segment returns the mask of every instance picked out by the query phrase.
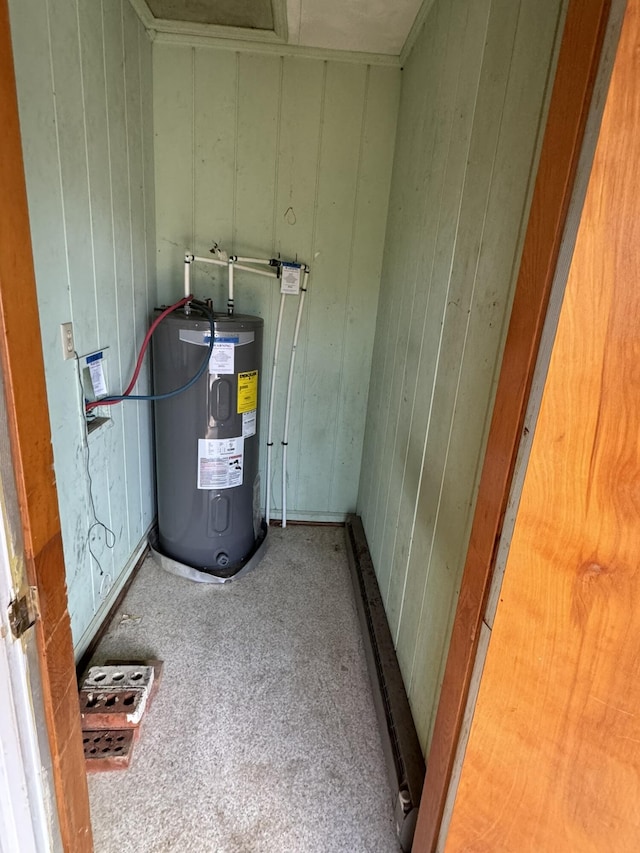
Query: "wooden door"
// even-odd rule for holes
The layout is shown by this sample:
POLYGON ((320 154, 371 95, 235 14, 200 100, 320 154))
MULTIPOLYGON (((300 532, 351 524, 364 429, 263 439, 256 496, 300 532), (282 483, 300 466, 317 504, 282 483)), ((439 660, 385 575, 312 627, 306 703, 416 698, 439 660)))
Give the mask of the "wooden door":
POLYGON ((448 851, 564 853, 635 853, 640 847, 640 47, 640 0, 629 0, 549 370, 463 768, 444 849, 448 851))
POLYGON ((83 853, 92 849, 89 807, 72 641, 66 594, 65 572, 53 461, 31 245, 7 2, 0 0, 0 231, 0 367, 7 414, 11 458, 20 512, 21 548, 15 559, 23 561, 28 584, 37 589, 40 612, 34 627, 41 675, 42 707, 47 726, 58 815, 63 846, 70 853, 83 853))

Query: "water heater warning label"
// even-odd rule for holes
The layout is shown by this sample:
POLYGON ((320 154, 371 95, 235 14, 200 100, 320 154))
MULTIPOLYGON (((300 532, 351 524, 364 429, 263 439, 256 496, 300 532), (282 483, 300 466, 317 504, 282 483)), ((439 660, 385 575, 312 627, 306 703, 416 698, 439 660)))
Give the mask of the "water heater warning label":
POLYGON ((237 413, 241 414, 257 409, 258 383, 258 370, 238 374, 237 397, 237 413))
POLYGON ((244 437, 236 437, 227 439, 198 439, 198 489, 219 489, 230 488, 243 485, 243 477, 244 437))
POLYGON ((221 375, 230 374, 234 374, 234 364, 235 344, 226 342, 219 342, 216 338, 209 362, 209 373, 221 375))
POLYGON ((256 435, 256 409, 242 414, 242 434, 244 438, 256 435))

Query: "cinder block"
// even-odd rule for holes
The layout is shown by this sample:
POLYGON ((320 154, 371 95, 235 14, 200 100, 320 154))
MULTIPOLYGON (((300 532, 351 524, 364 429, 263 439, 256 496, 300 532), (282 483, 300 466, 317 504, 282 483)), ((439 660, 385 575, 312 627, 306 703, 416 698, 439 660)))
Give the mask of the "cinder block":
POLYGON ((81 715, 83 728, 97 729, 118 728, 128 728, 139 724, 146 709, 148 700, 154 684, 155 672, 153 666, 142 666, 120 662, 114 665, 95 666, 90 668, 81 684, 80 697, 81 715))
MULTIPOLYGON (((134 660, 125 662, 127 666, 139 667, 152 667, 154 671, 154 675, 150 693, 147 702, 147 710, 149 710, 153 700, 158 691, 162 678, 164 662, 156 659, 149 659, 147 660, 134 660)), ((104 666, 121 666, 125 665, 122 661, 112 660, 106 660, 104 666)))
POLYGON ((162 676, 163 662, 156 660, 143 661, 108 661, 102 666, 92 667, 86 674, 79 694, 86 764, 88 772, 125 769, 129 766, 134 745, 139 735, 139 724, 157 691, 162 676))
POLYGON ((90 690, 82 689, 79 694, 81 717, 83 729, 124 729, 138 726, 145 711, 149 692, 145 689, 114 690, 108 689, 94 689, 90 690))
POLYGON ((116 690, 145 689, 149 693, 153 683, 155 672, 153 666, 131 664, 127 663, 117 662, 111 665, 94 666, 89 669, 81 685, 81 689, 90 690, 103 689, 116 690))
POLYGON ((126 769, 129 765, 132 757, 133 750, 138 734, 139 729, 130 729, 126 730, 93 730, 83 731, 83 740, 86 768, 88 772, 126 769))

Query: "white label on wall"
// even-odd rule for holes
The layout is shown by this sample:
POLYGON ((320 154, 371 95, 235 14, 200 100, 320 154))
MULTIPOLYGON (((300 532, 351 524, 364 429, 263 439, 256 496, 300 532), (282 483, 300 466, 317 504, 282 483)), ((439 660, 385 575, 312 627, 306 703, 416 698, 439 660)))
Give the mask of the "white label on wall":
POLYGON ((86 357, 86 363, 89 370, 92 386, 95 397, 97 398, 107 395, 107 389, 104 372, 103 353, 99 352, 86 357))
POLYGON ((256 435, 256 417, 257 411, 255 409, 242 413, 242 432, 244 438, 256 435))
POLYGON ((300 290, 300 285, 301 269, 300 265, 283 263, 281 266, 281 283, 280 292, 283 294, 298 294, 300 290))
POLYGON ((235 346, 233 343, 219 342, 215 341, 209 361, 209 373, 223 375, 234 374, 234 360, 235 346))
POLYGON ((221 489, 242 486, 243 477, 244 437, 235 437, 227 439, 198 439, 198 474, 197 489, 221 489))

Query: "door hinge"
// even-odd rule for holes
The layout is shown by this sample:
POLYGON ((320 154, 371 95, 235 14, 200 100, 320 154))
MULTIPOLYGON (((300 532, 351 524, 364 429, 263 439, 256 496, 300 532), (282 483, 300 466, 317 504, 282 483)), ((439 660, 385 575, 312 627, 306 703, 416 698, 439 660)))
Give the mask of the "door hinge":
POLYGON ((37 591, 37 587, 29 587, 24 594, 15 598, 10 604, 8 609, 9 617, 9 622, 13 634, 16 639, 21 638, 26 632, 30 628, 34 625, 39 616, 39 612, 37 591))

